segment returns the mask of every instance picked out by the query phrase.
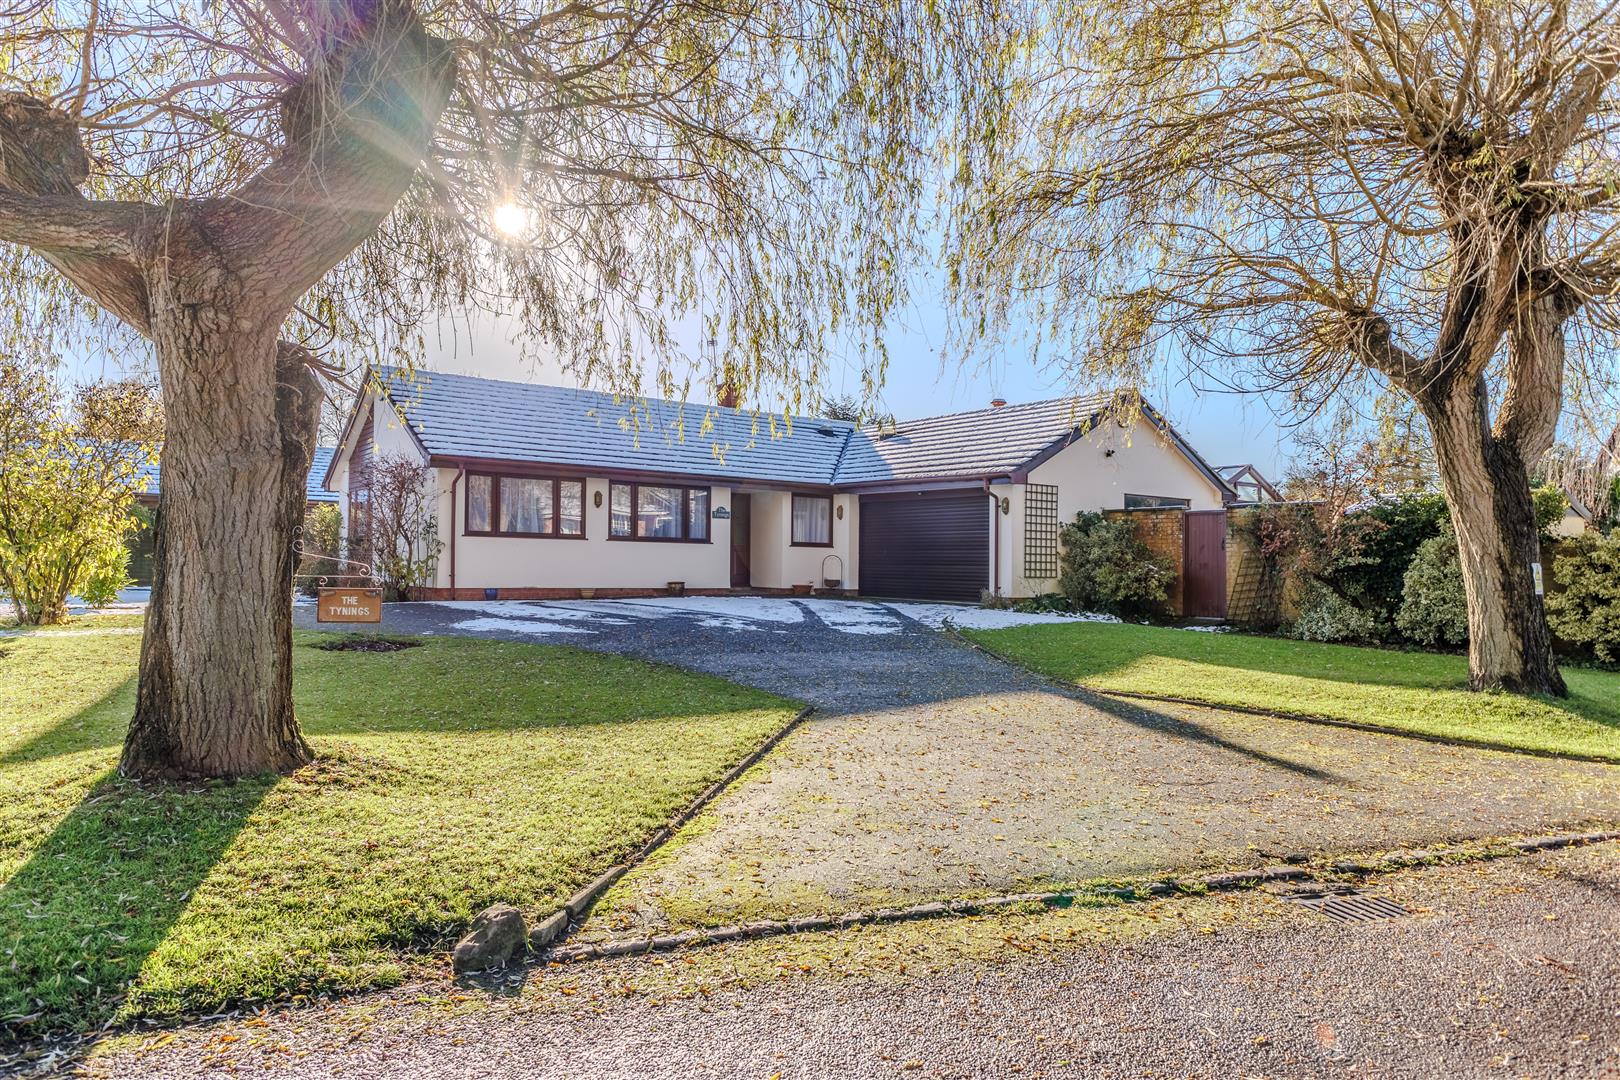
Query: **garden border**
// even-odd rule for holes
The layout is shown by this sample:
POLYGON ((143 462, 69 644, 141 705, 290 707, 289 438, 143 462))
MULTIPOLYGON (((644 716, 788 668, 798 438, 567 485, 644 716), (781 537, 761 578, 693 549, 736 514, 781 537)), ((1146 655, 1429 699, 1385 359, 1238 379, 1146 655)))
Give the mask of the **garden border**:
POLYGON ((554 946, 581 925, 600 896, 672 838, 676 832, 704 810, 744 773, 757 764, 815 711, 815 706, 804 706, 785 724, 757 745, 720 778, 668 821, 627 858, 605 871, 584 887, 576 892, 556 911, 538 923, 528 934, 528 947, 535 952, 554 946))
POLYGON ((1368 733, 1394 736, 1461 748, 1510 753, 1540 758, 1613 766, 1620 766, 1620 756, 1613 756, 1539 749, 1483 739, 1459 738, 1364 722, 1263 707, 1211 702, 1177 696, 1098 688, 1087 684, 1043 673, 996 649, 968 637, 948 619, 944 625, 944 632, 958 643, 1065 690, 1129 701, 1148 701, 1238 713, 1334 727, 1368 733))
POLYGON ((974 916, 1021 905, 1039 904, 1048 907, 1069 907, 1078 900, 1116 900, 1124 904, 1150 899, 1251 889, 1270 882, 1319 880, 1318 874, 1330 874, 1330 884, 1363 879, 1379 874, 1442 864, 1481 862, 1560 849, 1620 841, 1620 830, 1572 834, 1554 834, 1507 841, 1486 842, 1483 847, 1460 846, 1430 851, 1398 851, 1368 863, 1341 858, 1315 870, 1307 865, 1270 866, 1183 879, 1156 879, 1138 885, 1089 887, 933 902, 866 912, 856 911, 834 916, 811 916, 788 920, 764 920, 742 924, 555 947, 543 959, 558 964, 587 962, 795 934, 829 931, 934 918, 974 916))

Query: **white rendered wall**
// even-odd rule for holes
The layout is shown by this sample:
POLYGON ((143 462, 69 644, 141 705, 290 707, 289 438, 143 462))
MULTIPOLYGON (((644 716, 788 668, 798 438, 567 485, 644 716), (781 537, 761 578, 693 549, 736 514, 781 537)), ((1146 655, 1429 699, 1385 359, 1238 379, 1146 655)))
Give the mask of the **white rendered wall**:
MULTIPOLYGON (((1126 494, 1187 499, 1194 510, 1222 508, 1222 492, 1158 429, 1143 421, 1124 429, 1113 423, 1104 423, 1030 472, 1029 482, 1057 486, 1059 528, 1083 510, 1122 509, 1126 494)), ((1024 572, 1024 485, 1014 485, 1019 493, 1012 498, 1013 514, 1003 519, 1008 532, 1003 534, 1004 545, 1011 541, 1012 580, 1008 595, 1026 597, 1056 590, 1056 579, 1029 579, 1024 572)))

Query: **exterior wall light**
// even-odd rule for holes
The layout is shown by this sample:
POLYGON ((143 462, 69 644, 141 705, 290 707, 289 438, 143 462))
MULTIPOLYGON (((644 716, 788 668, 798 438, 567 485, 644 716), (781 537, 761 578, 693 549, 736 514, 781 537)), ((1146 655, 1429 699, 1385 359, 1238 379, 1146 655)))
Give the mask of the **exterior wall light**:
POLYGON ((603 492, 598 488, 593 495, 593 503, 594 507, 599 508, 603 505, 603 492))

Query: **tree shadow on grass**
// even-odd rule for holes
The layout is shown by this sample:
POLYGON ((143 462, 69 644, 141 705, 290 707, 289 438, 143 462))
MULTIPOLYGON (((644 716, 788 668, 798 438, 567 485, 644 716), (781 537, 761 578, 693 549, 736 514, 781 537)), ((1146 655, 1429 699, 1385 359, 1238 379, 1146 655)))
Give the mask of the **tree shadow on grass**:
MULTIPOLYGON (((447 734, 589 726, 727 713, 783 706, 757 690, 728 683, 718 677, 621 656, 593 653, 563 646, 456 639, 423 639, 424 647, 389 653, 322 650, 320 636, 300 634, 295 641, 294 697, 297 718, 306 736, 398 734, 447 734)), ((89 750, 121 747, 133 703, 134 676, 92 705, 0 754, 0 769, 89 750)))
POLYGON ((1265 674, 1281 674, 1343 682, 1428 689, 1440 685, 1468 686, 1467 660, 1459 656, 1306 641, 1245 633, 1197 633, 1175 628, 1111 623, 1064 623, 975 633, 994 648, 1012 652, 1044 666, 1061 662, 1063 677, 1079 681, 1117 673, 1144 659, 1165 659, 1265 674))
POLYGON ((108 774, 103 777, 0 888, 0 1057, 46 1039, 90 1031, 114 1019, 131 983, 183 914, 192 896, 277 780, 273 776, 220 784, 145 788, 108 774))
POLYGON ((121 745, 134 704, 135 676, 131 677, 95 701, 54 725, 27 738, 0 754, 0 769, 36 762, 89 750, 113 748, 121 745))
MULTIPOLYGON (((1461 694, 1468 691, 1468 664, 1465 655, 1284 639, 1245 633, 1193 633, 1181 629, 1113 624, 1065 624, 989 632, 983 638, 992 648, 1017 656, 1031 668, 1078 683, 1118 675, 1142 661, 1165 660, 1211 668, 1206 677, 1218 683, 1225 672, 1280 676, 1347 688, 1365 687, 1368 693, 1449 691, 1461 694)), ((1573 695, 1566 700, 1535 695, 1530 699, 1571 719, 1620 729, 1620 673, 1565 664, 1563 670, 1573 695)), ((1182 689, 1180 696, 1205 697, 1198 689, 1182 689)), ((1404 699, 1421 704, 1423 698, 1404 699)))
POLYGON ((1249 759, 1259 764, 1285 770, 1316 781, 1341 785, 1350 784, 1350 780, 1330 771, 1275 755, 1228 739, 1196 722, 1139 705, 1084 691, 1073 691, 1075 695, 1100 711, 1135 727, 1180 739, 1205 744, 1249 759))

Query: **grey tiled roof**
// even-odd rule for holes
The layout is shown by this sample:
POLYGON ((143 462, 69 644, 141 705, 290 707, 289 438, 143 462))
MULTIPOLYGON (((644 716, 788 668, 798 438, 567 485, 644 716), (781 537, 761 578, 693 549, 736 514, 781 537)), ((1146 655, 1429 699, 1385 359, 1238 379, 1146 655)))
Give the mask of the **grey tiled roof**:
MULTIPOLYGON (((315 448, 312 465, 305 484, 307 502, 325 502, 336 503, 339 499, 337 493, 324 489, 324 480, 335 452, 335 447, 324 446, 315 448)), ((143 493, 154 497, 159 494, 161 471, 160 464, 155 462, 142 469, 143 493)))
POLYGON ((1106 407, 1110 399, 1105 394, 1013 405, 902 422, 886 433, 865 428, 852 439, 837 474, 840 485, 912 479, 997 476, 1011 473, 1106 407))
POLYGON ((469 458, 828 486, 853 425, 842 421, 776 415, 656 399, 621 397, 603 392, 417 370, 409 374, 392 367, 379 371, 389 398, 406 418, 430 456, 469 458))
MULTIPOLYGON (((1105 394, 1056 399, 907 421, 885 431, 827 419, 782 416, 658 399, 619 397, 603 392, 417 370, 413 374, 385 366, 378 372, 386 392, 431 457, 474 459, 795 484, 852 486, 893 481, 998 477, 1015 471, 1105 410, 1111 398, 1105 394)), ((1215 484, 1221 483, 1202 459, 1149 408, 1147 412, 1215 484)))

